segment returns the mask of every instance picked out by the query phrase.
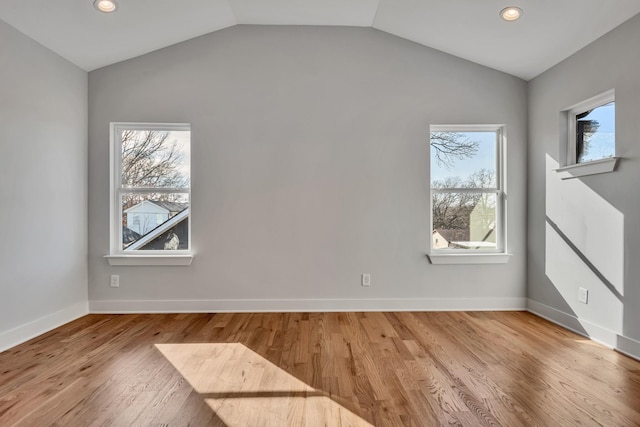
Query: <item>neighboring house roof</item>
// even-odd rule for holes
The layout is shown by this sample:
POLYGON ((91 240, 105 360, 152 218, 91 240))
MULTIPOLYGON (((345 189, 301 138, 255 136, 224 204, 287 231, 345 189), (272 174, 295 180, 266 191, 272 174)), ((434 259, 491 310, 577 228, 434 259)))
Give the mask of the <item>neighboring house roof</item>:
POLYGON ((440 228, 435 230, 444 238, 449 242, 456 241, 468 241, 470 237, 469 230, 467 229, 442 229, 440 228))
POLYGON ((125 248, 126 251, 135 250, 141 249, 148 243, 152 241, 159 236, 168 231, 175 226, 184 220, 188 218, 189 214, 189 208, 185 208, 179 213, 168 220, 159 225, 141 237, 141 238, 125 248))
POLYGON ((474 241, 458 241, 456 242, 451 242, 452 245, 457 248, 470 249, 485 249, 496 248, 496 242, 474 241))
POLYGON ((162 208, 163 208, 172 213, 180 212, 184 210, 184 209, 188 207, 188 203, 182 202, 157 201, 153 200, 147 200, 150 202, 162 208))
POLYGON ((451 246, 458 248, 471 249, 494 248, 496 247, 496 243, 486 241, 489 236, 494 233, 495 229, 491 227, 481 241, 470 241, 470 229, 439 229, 433 230, 433 234, 438 233, 449 242, 451 246))
POLYGON ((126 213, 137 210, 141 206, 148 204, 152 204, 165 211, 168 213, 173 214, 180 212, 187 208, 189 204, 185 202, 173 202, 165 201, 147 200, 143 200, 143 201, 132 206, 124 211, 126 213))
POLYGON ((141 236, 140 234, 126 227, 123 227, 122 232, 122 242, 125 244, 129 243, 134 242, 140 238, 141 236))

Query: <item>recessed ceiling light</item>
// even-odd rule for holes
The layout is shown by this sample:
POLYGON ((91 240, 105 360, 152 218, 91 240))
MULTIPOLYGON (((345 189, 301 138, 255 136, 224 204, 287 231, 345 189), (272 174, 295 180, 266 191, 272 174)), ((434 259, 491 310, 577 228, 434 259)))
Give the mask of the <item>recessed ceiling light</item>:
POLYGON ((117 2, 114 0, 95 0, 94 3, 94 7, 100 11, 102 12, 109 13, 113 12, 117 10, 118 6, 117 2))
POLYGON ((510 6, 505 8, 501 10, 500 15, 504 20, 509 21, 514 21, 518 19, 522 16, 523 12, 520 8, 514 6, 510 6))

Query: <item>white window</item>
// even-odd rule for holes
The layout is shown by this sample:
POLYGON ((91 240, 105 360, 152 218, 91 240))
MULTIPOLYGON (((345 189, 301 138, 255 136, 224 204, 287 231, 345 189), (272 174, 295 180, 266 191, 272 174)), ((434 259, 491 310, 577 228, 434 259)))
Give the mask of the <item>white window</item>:
POLYGON ((430 130, 430 151, 431 227, 432 233, 429 257, 433 263, 506 262, 507 258, 493 255, 506 255, 505 194, 504 172, 505 144, 505 128, 500 125, 433 125, 430 130), (462 260, 459 255, 474 255, 473 260, 462 260), (477 257, 477 255, 490 255, 486 257, 477 257))
POLYGON ((563 179, 614 171, 617 164, 615 128, 615 92, 610 90, 573 106, 563 111, 567 120, 566 145, 561 152, 561 162, 563 166, 557 170, 564 173, 563 179))
POLYGON ((577 164, 615 157, 615 93, 610 91, 574 106, 568 113, 568 143, 567 164, 577 164))
MULTIPOLYGON (((190 254, 191 246, 190 217, 190 126, 185 124, 118 123, 111 123, 111 253, 109 258, 116 259, 142 255, 149 256, 156 255, 181 257, 190 254)), ((122 264, 109 259, 112 264, 122 264)))

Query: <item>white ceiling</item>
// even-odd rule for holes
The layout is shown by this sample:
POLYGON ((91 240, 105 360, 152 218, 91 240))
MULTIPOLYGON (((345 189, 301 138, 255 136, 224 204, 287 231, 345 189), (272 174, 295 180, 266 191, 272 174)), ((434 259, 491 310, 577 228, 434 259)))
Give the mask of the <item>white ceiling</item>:
POLYGON ((103 14, 93 8, 93 0, 1 0, 0 5, 0 18, 17 29, 84 69, 89 71, 201 35, 238 24, 289 25, 315 25, 372 27, 529 80, 640 12, 640 0, 119 0, 119 10, 113 14, 103 14), (525 11, 520 21, 509 23, 501 20, 497 13, 508 4, 518 6, 525 11))

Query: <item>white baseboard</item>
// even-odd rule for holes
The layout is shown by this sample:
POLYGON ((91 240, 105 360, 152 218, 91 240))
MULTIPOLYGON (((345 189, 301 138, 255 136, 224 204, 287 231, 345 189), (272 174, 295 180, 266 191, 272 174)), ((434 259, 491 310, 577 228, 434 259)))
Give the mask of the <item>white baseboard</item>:
POLYGON ((534 314, 616 350, 630 357, 640 360, 640 341, 619 334, 536 301, 524 298, 493 298, 409 299, 397 298, 395 299, 340 299, 284 300, 99 300, 80 303, 7 331, 0 332, 0 352, 4 351, 85 315, 89 313, 167 313, 230 312, 332 312, 355 311, 518 311, 527 310, 534 314))
POLYGON ((81 302, 68 307, 7 331, 0 332, 0 352, 4 351, 54 329, 62 325, 88 314, 89 311, 87 302, 81 302))
POLYGON ((624 336, 620 335, 618 338, 618 342, 616 350, 628 356, 640 361, 640 341, 624 336))
POLYGON ((612 331, 596 324, 566 313, 549 306, 530 299, 528 301, 528 311, 558 325, 622 353, 630 357, 640 360, 640 342, 612 331))
POLYGON ((357 311, 500 311, 527 310, 527 298, 482 298, 436 299, 397 298, 395 299, 319 299, 297 300, 292 299, 274 300, 163 300, 97 300, 89 301, 89 313, 156 313, 219 312, 334 312, 357 311))
POLYGON ((608 347, 612 348, 616 348, 618 334, 616 332, 609 330, 591 322, 581 319, 556 309, 552 307, 533 300, 528 300, 528 311, 583 336, 587 337, 608 347))

